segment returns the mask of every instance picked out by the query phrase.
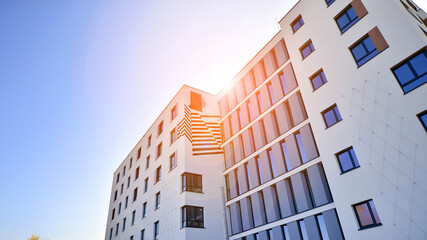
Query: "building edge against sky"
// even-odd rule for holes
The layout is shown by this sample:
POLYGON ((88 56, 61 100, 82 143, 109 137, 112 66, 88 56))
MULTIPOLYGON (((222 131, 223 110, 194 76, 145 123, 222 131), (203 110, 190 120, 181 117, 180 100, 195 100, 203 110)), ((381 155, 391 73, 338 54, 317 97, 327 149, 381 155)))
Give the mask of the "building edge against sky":
POLYGON ((227 231, 230 239, 412 239, 427 239, 427 162, 424 157, 427 153, 426 125, 427 119, 427 35, 427 15, 410 0, 344 0, 300 0, 279 22, 281 29, 234 78, 230 86, 215 96, 187 86, 180 90, 119 167, 114 174, 105 239, 224 239, 227 231))

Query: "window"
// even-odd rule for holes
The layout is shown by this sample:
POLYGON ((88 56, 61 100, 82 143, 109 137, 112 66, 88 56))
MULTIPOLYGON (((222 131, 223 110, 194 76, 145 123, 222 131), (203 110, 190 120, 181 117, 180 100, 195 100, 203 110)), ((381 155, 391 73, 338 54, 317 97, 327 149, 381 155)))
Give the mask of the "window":
POLYGON ((131 158, 129 162, 129 169, 133 168, 132 167, 133 159, 131 158))
POLYGON ((125 201, 125 210, 128 206, 128 202, 129 196, 126 196, 125 201))
POLYGON ((120 173, 118 173, 117 176, 116 181, 116 185, 119 181, 120 177, 120 173))
POLYGON ((303 19, 302 18, 300 14, 291 24, 291 26, 293 30, 294 34, 299 28, 301 28, 304 23, 303 19))
POLYGON ((145 240, 145 229, 141 230, 141 239, 139 240, 145 240))
POLYGON ((265 182, 263 176, 261 169, 261 164, 259 156, 257 156, 255 157, 257 168, 257 170, 259 174, 259 181, 262 185, 265 182))
POLYGON ((424 127, 424 128, 427 132, 427 110, 426 110, 422 112, 417 115, 421 122, 424 127))
POLYGON ((335 103, 334 105, 333 105, 322 112, 323 117, 327 128, 337 123, 342 120, 338 109, 335 103))
POLYGON ((163 131, 163 121, 159 123, 158 128, 158 132, 157 136, 161 135, 161 134, 163 131))
POLYGON ((309 41, 305 43, 301 48, 300 46, 300 51, 303 58, 304 59, 312 53, 315 49, 310 39, 309 41))
POLYGON ((202 193, 203 190, 202 185, 202 175, 195 174, 191 173, 183 173, 182 176, 182 191, 185 191, 202 193))
POLYGON ((301 232, 302 239, 305 240, 309 240, 307 231, 304 220, 299 220, 298 223, 300 232, 301 232))
POLYGON ((286 167, 287 171, 289 171, 295 166, 292 166, 287 148, 286 143, 285 141, 282 141, 281 144, 282 153, 285 160, 286 167))
POLYGON ((135 171, 135 180, 139 178, 140 168, 141 167, 137 167, 135 171))
POLYGON ((156 172, 155 183, 159 182, 161 179, 161 166, 159 166, 156 170, 156 172))
POLYGON ((151 145, 151 143, 152 135, 149 135, 147 139, 147 147, 148 149, 151 145))
POLYGON ((145 202, 143 203, 142 218, 145 218, 147 213, 147 202, 145 202))
POLYGON ((134 236, 132 236, 134 235, 130 236, 130 240, 134 240, 134 236))
POLYGON ((132 213, 132 220, 131 225, 134 225, 135 221, 136 210, 135 209, 132 213))
POLYGON ((150 155, 148 155, 146 159, 146 169, 148 169, 150 164, 150 155))
POLYGON ((260 92, 257 92, 256 95, 258 102, 259 106, 259 110, 261 113, 265 110, 263 106, 262 98, 261 97, 260 92))
POLYGON ((159 238, 159 221, 158 221, 154 223, 154 240, 158 240, 159 238))
POLYGON ((226 193, 227 200, 230 200, 231 196, 230 187, 229 179, 229 175, 227 175, 229 174, 225 175, 225 179, 226 193))
POLYGON ((382 225, 375 207, 373 200, 369 200, 353 205, 353 208, 357 217, 360 229, 365 229, 382 225))
POLYGON ((274 104, 276 100, 275 99, 273 86, 272 85, 270 81, 268 84, 267 82, 267 88, 268 86, 270 100, 271 104, 274 104))
POLYGON ((336 0, 325 0, 327 4, 327 6, 329 6, 336 0))
POLYGON ((159 158, 161 156, 162 152, 162 143, 160 143, 160 145, 159 143, 157 147, 156 154, 157 158, 159 158))
POLYGON ((240 108, 237 108, 236 110, 238 117, 238 124, 239 124, 238 128, 241 129, 244 125, 242 123, 242 118, 243 120, 242 116, 242 112, 240 108))
POLYGON ((128 176, 127 184, 127 188, 131 187, 130 186, 130 184, 131 176, 128 176))
POLYGON ((114 196, 114 201, 118 200, 117 199, 118 191, 116 189, 114 196))
POLYGON ((247 100, 246 103, 249 117, 250 121, 254 120, 256 116, 254 116, 252 111, 251 110, 250 100, 247 100))
POLYGON ((299 132, 296 132, 295 135, 296 140, 298 147, 298 148, 302 162, 303 163, 304 163, 308 162, 307 155, 306 157, 306 152, 304 146, 301 135, 299 132))
POLYGON ((123 219, 122 232, 125 231, 126 225, 126 218, 123 219))
POLYGON ((111 220, 113 220, 115 216, 115 207, 112 211, 112 215, 111 220))
POLYGON ((203 209, 202 207, 188 206, 184 206, 180 209, 182 209, 182 227, 188 227, 203 228, 204 226, 204 222, 203 209))
POLYGON ((119 223, 116 224, 116 229, 115 236, 117 236, 119 231, 119 223))
POLYGON ((279 73, 279 76, 281 83, 282 88, 285 95, 286 95, 290 92, 286 82, 286 80, 285 76, 283 72, 279 73))
POLYGON ((138 160, 141 156, 141 147, 139 147, 137 154, 137 158, 138 160))
POLYGON ((125 176, 126 170, 126 164, 123 168, 123 178, 125 176))
POLYGON ((113 230, 113 228, 110 228, 109 240, 112 240, 113 230))
POLYGON ((122 203, 120 201, 118 209, 118 216, 121 212, 121 209, 122 203))
POLYGON ((173 153, 170 157, 170 170, 171 170, 176 167, 177 164, 176 153, 173 153))
POLYGON ((160 192, 159 192, 157 193, 156 193, 155 197, 156 201, 155 202, 155 209, 158 209, 160 206, 160 192))
POLYGON ((290 240, 291 239, 290 236, 289 232, 288 227, 287 225, 283 225, 282 227, 285 237, 286 240, 290 240))
POLYGON ((359 164, 353 148, 354 147, 350 147, 336 154, 335 154, 338 160, 341 170, 342 173, 345 173, 349 171, 359 167, 359 164))
POLYGON ((274 161, 274 158, 273 151, 270 149, 267 150, 269 160, 270 162, 270 164, 272 172, 273 178, 276 178, 278 175, 276 165, 274 161))
POLYGON ((148 190, 148 179, 149 181, 148 177, 147 177, 144 182, 144 192, 147 192, 148 190))
POLYGON ((351 47, 350 50, 356 62, 359 67, 371 59, 379 53, 369 35, 368 35, 355 44, 355 46, 351 47))
POLYGON ((174 143, 176 140, 176 136, 177 138, 176 133, 175 127, 170 133, 170 144, 174 143))
POLYGON ((321 235, 323 240, 328 240, 330 239, 327 230, 324 218, 322 214, 318 214, 320 215, 316 215, 316 218, 318 226, 320 230, 321 235))
POLYGON ((238 177, 239 173, 239 169, 237 168, 234 169, 234 174, 236 186, 237 194, 239 195, 241 194, 241 190, 240 183, 238 177))
POLYGON ((177 115, 177 106, 175 105, 171 110, 171 121, 175 119, 177 115))
POLYGON ((309 78, 313 87, 313 91, 317 90, 320 87, 327 82, 327 80, 324 73, 322 69, 321 69, 309 78))
POLYGON ((392 68, 392 72, 398 81, 404 93, 407 93, 426 83, 427 81, 427 50, 424 49, 419 53, 407 60, 392 68))
POLYGON ((253 188, 253 186, 251 180, 249 168, 248 163, 247 161, 245 164, 244 162, 244 169, 246 174, 247 182, 247 183, 249 190, 253 188))
POLYGON ((339 28, 341 32, 342 33, 346 32, 346 31, 358 21, 359 21, 359 18, 356 13, 352 6, 349 6, 348 8, 344 10, 341 14, 336 17, 335 19, 339 28))
POLYGON ((133 201, 134 203, 137 199, 138 187, 134 189, 133 197, 133 201))
POLYGON ((124 183, 121 184, 121 188, 120 195, 124 194, 123 193, 124 187, 124 183))

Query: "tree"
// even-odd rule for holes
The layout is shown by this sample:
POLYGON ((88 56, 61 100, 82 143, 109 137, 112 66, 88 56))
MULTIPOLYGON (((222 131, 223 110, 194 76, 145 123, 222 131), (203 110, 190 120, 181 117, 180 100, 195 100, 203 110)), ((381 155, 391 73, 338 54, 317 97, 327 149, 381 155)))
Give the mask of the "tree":
POLYGON ((40 240, 40 236, 36 236, 34 233, 31 237, 32 238, 27 239, 30 240, 40 240))

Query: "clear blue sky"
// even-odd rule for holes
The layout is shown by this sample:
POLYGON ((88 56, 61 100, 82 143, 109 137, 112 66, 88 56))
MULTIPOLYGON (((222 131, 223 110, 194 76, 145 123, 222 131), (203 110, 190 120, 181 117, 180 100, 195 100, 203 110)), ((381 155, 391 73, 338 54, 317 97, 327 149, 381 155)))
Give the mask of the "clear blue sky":
POLYGON ((112 173, 182 85, 187 84, 216 94, 278 31, 275 19, 280 20, 297 0, 220 0, 210 1, 196 0, 164 1, 126 0, 122 1, 112 0, 0 0, 0 166, 0 240, 28 239, 33 233, 40 234, 43 239, 58 240, 100 240, 104 237, 112 177, 112 173))

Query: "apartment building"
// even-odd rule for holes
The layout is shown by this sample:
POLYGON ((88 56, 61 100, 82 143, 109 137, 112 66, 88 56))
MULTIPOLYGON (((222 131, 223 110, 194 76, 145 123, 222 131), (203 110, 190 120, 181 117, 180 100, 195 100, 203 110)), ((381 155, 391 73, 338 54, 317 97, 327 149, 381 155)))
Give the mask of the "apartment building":
POLYGON ((427 239, 427 97, 427 15, 410 0, 300 0, 279 22, 281 30, 265 45, 231 81, 231 86, 214 95, 186 86, 179 91, 114 173, 105 239, 137 240, 156 239, 307 240, 338 239, 427 239))
POLYGON ((136 240, 161 239, 224 239, 223 212, 218 210, 223 208, 221 193, 223 164, 223 152, 220 147, 221 143, 220 129, 218 124, 219 116, 219 109, 215 96, 188 86, 183 86, 120 165, 114 173, 105 239, 136 240))
POLYGON ((224 177, 229 239, 249 240, 304 239, 427 239, 427 140, 426 135, 427 83, 427 41, 426 14, 411 1, 387 0, 301 0, 279 22, 281 30, 233 79, 233 86, 220 92, 218 96, 221 113, 220 123, 224 138, 225 166, 224 177))

